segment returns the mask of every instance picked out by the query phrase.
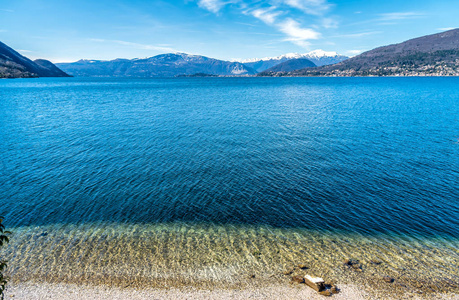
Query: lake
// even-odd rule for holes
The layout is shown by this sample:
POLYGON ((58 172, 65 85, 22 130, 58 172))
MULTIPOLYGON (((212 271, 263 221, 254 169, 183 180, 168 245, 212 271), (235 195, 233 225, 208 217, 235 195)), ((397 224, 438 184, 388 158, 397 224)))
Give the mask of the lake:
POLYGON ((56 78, 0 80, 0 211, 8 228, 14 231, 11 244, 5 252, 10 261, 10 271, 16 281, 36 280, 120 284, 130 280, 141 285, 193 284, 208 287, 223 282, 236 285, 247 280, 244 276, 257 273, 275 274, 302 261, 317 275, 342 281, 352 278, 341 265, 344 258, 358 258, 362 263, 369 279, 381 272, 402 279, 409 287, 427 278, 443 291, 449 284, 458 290, 459 265, 459 78, 193 78, 159 79, 56 78))

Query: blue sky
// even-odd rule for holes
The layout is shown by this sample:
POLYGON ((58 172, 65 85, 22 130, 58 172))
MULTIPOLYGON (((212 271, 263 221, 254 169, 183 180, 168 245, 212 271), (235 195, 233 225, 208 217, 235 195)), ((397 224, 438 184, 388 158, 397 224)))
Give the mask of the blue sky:
POLYGON ((55 62, 75 61, 79 59, 103 59, 148 57, 167 52, 184 52, 228 60, 275 56, 291 52, 303 53, 318 49, 352 55, 380 46, 404 41, 411 38, 459 27, 459 2, 455 0, 388 0, 380 1, 366 0, 343 1, 323 0, 273 0, 267 1, 245 0, 179 0, 165 1, 123 0, 0 0, 0 40, 30 58, 45 58, 55 62))

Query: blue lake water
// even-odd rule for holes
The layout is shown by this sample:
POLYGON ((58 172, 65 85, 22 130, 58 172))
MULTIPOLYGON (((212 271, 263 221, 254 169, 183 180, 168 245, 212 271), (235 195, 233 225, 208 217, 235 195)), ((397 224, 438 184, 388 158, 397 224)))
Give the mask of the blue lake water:
MULTIPOLYGON (((261 231, 268 229, 275 244, 276 235, 327 236, 344 243, 354 236, 359 242, 384 237, 387 245, 404 245, 446 251, 452 261, 458 262, 459 207, 459 78, 191 78, 169 79, 71 79, 24 79, 0 81, 0 215, 5 215, 7 225, 18 232, 17 244, 10 253, 25 253, 27 241, 44 230, 57 240, 65 232, 92 233, 114 226, 129 233, 167 230, 176 226, 208 235, 212 229, 218 239, 220 230, 231 228, 241 234, 254 230, 251 240, 264 237, 261 231)), ((72 237, 60 241, 72 245, 72 237)))

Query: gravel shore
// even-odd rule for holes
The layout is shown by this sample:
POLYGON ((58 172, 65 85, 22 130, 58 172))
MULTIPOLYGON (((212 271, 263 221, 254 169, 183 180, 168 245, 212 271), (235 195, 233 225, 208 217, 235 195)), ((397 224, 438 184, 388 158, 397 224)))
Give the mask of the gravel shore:
MULTIPOLYGON (((316 299, 324 298, 311 289, 303 285, 281 286, 273 286, 260 289, 202 290, 192 288, 180 289, 144 289, 118 288, 99 286, 84 286, 68 284, 39 284, 24 283, 10 287, 8 291, 6 299, 66 299, 70 300, 91 299, 193 299, 201 300, 208 299, 308 299, 316 299)), ((333 299, 369 299, 369 294, 360 290, 355 286, 343 286, 341 293, 334 296, 333 299)))
MULTIPOLYGON (((150 289, 119 288, 102 286, 76 285, 70 284, 30 283, 21 283, 9 287, 6 295, 6 299, 25 299, 29 300, 40 299, 60 299, 64 300, 99 299, 182 299, 195 299, 199 300, 214 299, 229 299, 234 300, 241 299, 292 299, 321 299, 326 297, 317 294, 315 291, 303 285, 298 285, 282 286, 282 285, 251 289, 221 289, 205 290, 192 288, 150 289)), ((364 299, 390 299, 385 297, 381 298, 373 294, 361 289, 356 285, 340 285, 341 292, 331 297, 333 299, 353 299, 357 300, 364 299)), ((439 294, 435 295, 431 295, 430 299, 459 299, 459 295, 449 294, 439 294)), ((407 295, 409 299, 425 299, 427 298, 419 296, 407 295)))

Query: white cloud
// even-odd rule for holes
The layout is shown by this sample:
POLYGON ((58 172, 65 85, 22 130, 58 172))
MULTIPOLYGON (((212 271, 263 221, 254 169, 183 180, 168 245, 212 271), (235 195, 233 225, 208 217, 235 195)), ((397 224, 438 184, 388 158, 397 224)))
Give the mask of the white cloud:
POLYGON ((166 52, 172 52, 176 53, 177 52, 181 52, 169 47, 165 47, 157 45, 151 45, 135 43, 126 41, 119 40, 115 40, 95 39, 90 39, 90 41, 104 43, 113 43, 117 44, 131 47, 136 49, 145 50, 161 51, 166 52))
MULTIPOLYGON (((241 1, 239 0, 198 0, 198 6, 207 10, 214 13, 218 13, 225 5, 234 3, 238 3, 241 1)), ((243 3, 241 3, 241 7, 246 5, 243 3)))
POLYGON ((338 22, 338 21, 332 18, 323 18, 322 21, 322 25, 323 27, 328 29, 329 28, 337 28, 339 23, 338 22))
POLYGON ((391 13, 386 13, 380 14, 380 21, 388 21, 401 20, 415 18, 424 16, 424 14, 423 13, 415 12, 393 12, 391 13))
POLYGON ((261 21, 286 35, 286 38, 282 41, 288 41, 305 48, 309 46, 309 40, 321 38, 320 32, 313 30, 319 28, 338 28, 338 23, 333 17, 325 17, 324 14, 332 5, 325 0, 268 0, 264 1, 256 0, 194 0, 198 2, 198 6, 214 13, 218 14, 225 5, 232 4, 236 4, 233 8, 245 15, 251 16, 261 21), (297 20, 302 19, 302 23, 309 18, 313 16, 315 25, 311 24, 308 28, 304 28, 297 20), (287 16, 294 14, 296 19, 287 16), (300 17, 298 10, 304 14, 300 17))
POLYGON ((18 49, 17 51, 21 53, 32 53, 33 51, 28 50, 18 49))
POLYGON ((199 6, 214 13, 217 13, 225 4, 226 3, 219 0, 199 0, 198 3, 199 6))
POLYGON ((365 32, 357 33, 345 34, 333 36, 333 37, 346 38, 358 38, 366 36, 374 35, 375 34, 379 34, 383 32, 381 31, 373 31, 369 32, 365 32))
POLYGON ((273 25, 276 20, 277 16, 278 16, 282 13, 281 12, 277 12, 275 11, 275 7, 270 7, 272 8, 264 9, 257 9, 250 12, 251 15, 261 20, 267 24, 271 25, 272 23, 273 25))
POLYGON ((326 0, 282 0, 285 4, 294 8, 296 8, 305 12, 309 14, 318 15, 322 14, 325 11, 329 9, 330 5, 326 0))
POLYGON ((233 23, 246 26, 253 27, 257 27, 257 25, 249 23, 241 22, 235 22, 233 23))
POLYGON ((350 56, 355 56, 365 51, 361 50, 348 50, 347 49, 346 54, 350 56))
POLYGON ((437 28, 437 30, 442 31, 447 31, 456 29, 459 27, 447 27, 445 28, 437 28))
POLYGON ((302 28, 298 22, 292 19, 288 18, 287 20, 283 22, 278 24, 279 30, 284 33, 288 36, 286 40, 294 43, 300 46, 305 48, 309 46, 308 40, 320 38, 320 33, 311 29, 307 28, 302 28))

